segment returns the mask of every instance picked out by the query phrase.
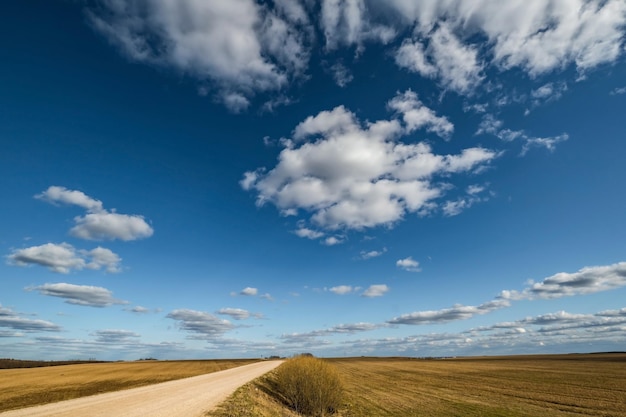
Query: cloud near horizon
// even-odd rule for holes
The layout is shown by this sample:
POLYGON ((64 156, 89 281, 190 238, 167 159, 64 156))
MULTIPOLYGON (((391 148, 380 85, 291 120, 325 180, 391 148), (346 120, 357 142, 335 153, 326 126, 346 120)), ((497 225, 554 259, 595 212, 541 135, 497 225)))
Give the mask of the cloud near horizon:
MULTIPOLYGON (((51 332, 49 331, 56 332, 61 331, 61 327, 49 321, 27 318, 9 308, 3 307, 0 304, 0 327, 8 328, 20 332, 38 332, 42 331, 51 332)), ((6 332, 4 334, 5 337, 19 337, 20 333, 6 332)), ((2 337, 2 332, 0 332, 0 337, 2 337)))
POLYGON ((188 309, 177 309, 169 313, 166 317, 175 320, 179 328, 191 334, 190 338, 197 339, 212 339, 218 337, 231 330, 235 327, 227 320, 220 319, 209 313, 205 312, 188 309))
POLYGON ((546 278, 540 282, 529 281, 529 286, 520 291, 512 290, 503 290, 500 296, 503 299, 518 300, 551 299, 569 296, 582 295, 611 290, 626 286, 626 262, 621 262, 610 265, 586 267, 582 268, 578 272, 570 273, 562 272, 546 278))

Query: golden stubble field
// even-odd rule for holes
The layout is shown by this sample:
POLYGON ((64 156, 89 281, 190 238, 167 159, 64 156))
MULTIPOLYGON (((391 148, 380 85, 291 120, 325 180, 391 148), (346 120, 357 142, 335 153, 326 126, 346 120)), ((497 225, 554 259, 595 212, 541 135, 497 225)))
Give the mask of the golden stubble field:
MULTIPOLYGON (((336 417, 399 417, 432 416, 487 417, 587 416, 626 417, 626 354, 591 354, 587 355, 557 355, 461 358, 457 359, 429 360, 402 358, 346 358, 328 359, 341 376, 344 388, 343 402, 336 417)), ((272 386, 272 373, 240 388, 221 408, 209 414, 214 417, 254 416, 258 417, 293 416, 268 388, 272 386), (251 415, 245 410, 255 410, 251 415)))
POLYGON ((141 386, 219 371, 254 362, 257 360, 189 360, 185 361, 150 361, 99 363, 91 363, 16 369, 0 369, 0 412, 18 408, 76 398, 89 395, 141 386))
POLYGON ((372 359, 332 360, 344 379, 347 403, 342 411, 342 416, 567 416, 626 416, 626 354, 594 354, 587 355, 527 356, 432 360, 386 359, 372 359))

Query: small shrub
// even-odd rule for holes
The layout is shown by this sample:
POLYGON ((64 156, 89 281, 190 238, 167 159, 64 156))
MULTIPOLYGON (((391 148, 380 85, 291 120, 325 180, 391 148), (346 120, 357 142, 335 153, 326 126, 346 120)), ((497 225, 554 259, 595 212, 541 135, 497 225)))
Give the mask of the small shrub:
POLYGON ((342 385, 338 374, 334 367, 324 360, 309 356, 298 356, 283 363, 276 371, 276 387, 286 404, 299 413, 308 416, 321 417, 335 413, 341 403, 342 395, 342 385))

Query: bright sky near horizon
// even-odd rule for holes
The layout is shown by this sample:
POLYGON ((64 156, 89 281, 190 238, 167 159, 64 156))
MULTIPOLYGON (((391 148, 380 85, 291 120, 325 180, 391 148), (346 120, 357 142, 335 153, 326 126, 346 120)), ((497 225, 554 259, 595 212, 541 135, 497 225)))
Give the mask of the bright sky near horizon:
POLYGON ((310 352, 320 356, 398 355, 430 356, 584 352, 626 350, 626 122, 626 3, 622 0, 335 0, 211 1, 189 0, 28 0, 1 2, 0 73, 0 356, 24 359, 162 359, 255 357, 310 352))

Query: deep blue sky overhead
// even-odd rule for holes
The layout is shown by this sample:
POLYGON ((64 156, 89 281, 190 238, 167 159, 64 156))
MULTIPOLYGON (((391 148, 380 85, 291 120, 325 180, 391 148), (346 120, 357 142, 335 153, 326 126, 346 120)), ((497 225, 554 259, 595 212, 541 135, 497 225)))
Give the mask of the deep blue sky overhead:
POLYGON ((321 356, 368 355, 436 356, 624 350, 626 339, 626 163, 626 125, 626 4, 621 0, 318 1, 76 0, 1 2, 0 7, 0 195, 0 357, 43 359, 96 358, 100 359, 253 357, 311 352, 321 356))

